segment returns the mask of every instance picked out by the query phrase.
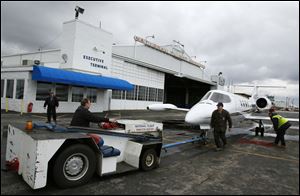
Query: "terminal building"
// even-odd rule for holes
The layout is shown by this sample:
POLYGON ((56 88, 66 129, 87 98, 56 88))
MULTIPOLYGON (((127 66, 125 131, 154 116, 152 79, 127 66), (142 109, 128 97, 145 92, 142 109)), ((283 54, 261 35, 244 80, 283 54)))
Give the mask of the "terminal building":
POLYGON ((89 111, 98 112, 110 110, 127 110, 146 109, 146 105, 157 103, 171 103, 179 107, 190 107, 200 100, 207 91, 217 88, 220 78, 206 76, 204 65, 193 60, 177 45, 162 47, 138 36, 134 37, 135 44, 130 46, 113 45, 113 37, 111 33, 82 21, 76 19, 63 23, 63 28, 61 48, 6 56, 1 56, 1 109, 9 111, 42 113, 46 112, 43 107, 44 101, 51 89, 60 101, 57 113, 65 113, 74 112, 84 97, 90 98, 92 105, 89 111), (31 104, 33 109, 28 109, 31 104))

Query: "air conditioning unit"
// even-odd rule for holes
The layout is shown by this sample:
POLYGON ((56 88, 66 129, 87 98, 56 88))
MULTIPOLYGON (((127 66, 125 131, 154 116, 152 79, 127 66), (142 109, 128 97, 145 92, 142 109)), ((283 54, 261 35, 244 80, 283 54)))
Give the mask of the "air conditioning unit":
POLYGON ((34 65, 34 61, 32 60, 22 60, 22 65, 25 66, 29 66, 34 65))
POLYGON ((223 86, 225 85, 225 78, 223 76, 217 75, 212 75, 211 77, 211 81, 218 84, 218 85, 223 86))
POLYGON ((216 75, 212 75, 211 77, 211 81, 217 83, 218 83, 218 76, 216 75))

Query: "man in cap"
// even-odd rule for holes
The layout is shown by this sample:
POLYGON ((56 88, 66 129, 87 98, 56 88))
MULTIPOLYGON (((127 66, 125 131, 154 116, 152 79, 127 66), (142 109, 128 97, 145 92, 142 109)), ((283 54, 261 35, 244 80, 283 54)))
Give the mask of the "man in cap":
POLYGON ((273 124, 274 130, 276 133, 277 134, 275 140, 274 145, 278 146, 279 141, 281 141, 281 147, 285 147, 286 145, 284 137, 286 131, 291 125, 287 119, 277 114, 273 108, 272 107, 269 111, 269 117, 270 117, 273 124))
POLYGON ((211 128, 213 129, 214 133, 214 138, 216 146, 216 151, 218 151, 222 150, 221 147, 223 147, 224 148, 227 143, 225 135, 227 127, 227 120, 229 124, 229 130, 228 128, 229 132, 232 126, 232 121, 229 113, 227 110, 223 109, 223 103, 221 102, 220 101, 217 105, 217 109, 212 113, 211 122, 211 128), (220 140, 221 138, 223 145, 221 145, 220 140))
POLYGON ((48 119, 47 123, 50 123, 51 121, 51 116, 53 116, 54 123, 56 124, 56 109, 59 105, 58 99, 57 98, 52 91, 49 91, 49 95, 46 99, 44 103, 44 108, 45 110, 47 105, 48 106, 47 109, 47 119, 48 119))

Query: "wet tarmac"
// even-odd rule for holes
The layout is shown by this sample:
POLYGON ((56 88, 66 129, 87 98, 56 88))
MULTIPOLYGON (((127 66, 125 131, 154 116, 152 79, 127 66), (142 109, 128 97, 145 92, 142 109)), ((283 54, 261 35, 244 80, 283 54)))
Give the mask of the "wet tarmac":
MULTIPOLYGON (((243 121, 241 117, 233 117, 234 125, 231 132, 227 133, 228 146, 223 150, 216 153, 212 133, 208 132, 209 143, 205 145, 198 143, 181 145, 162 152, 160 165, 157 169, 145 172, 139 170, 103 177, 94 175, 90 182, 82 186, 69 189, 58 189, 53 182, 49 181, 46 187, 36 190, 31 189, 16 172, 1 171, 1 194, 35 194, 79 194, 83 195, 94 194, 131 194, 135 195, 158 194, 185 195, 200 194, 211 195, 218 194, 235 195, 240 194, 289 195, 299 195, 299 130, 288 130, 286 135, 292 135, 294 139, 287 138, 287 148, 281 148, 270 145, 274 140, 273 128, 267 129, 264 137, 254 136, 254 132, 250 131, 255 125, 248 121, 243 121)), ((138 111, 114 111, 108 113, 108 117, 116 117, 124 119, 141 119, 161 122, 165 121, 163 134, 164 144, 186 140, 198 135, 197 129, 183 123, 185 112, 162 112, 138 111)), ((21 116, 17 113, 5 113, 1 112, 1 165, 5 160, 6 137, 6 130, 9 123, 22 125, 28 120, 46 122, 45 114, 27 114, 21 116)), ((65 125, 69 124, 72 114, 58 114, 58 124, 65 125)), ((283 116, 299 118, 299 113, 282 113, 283 116)))

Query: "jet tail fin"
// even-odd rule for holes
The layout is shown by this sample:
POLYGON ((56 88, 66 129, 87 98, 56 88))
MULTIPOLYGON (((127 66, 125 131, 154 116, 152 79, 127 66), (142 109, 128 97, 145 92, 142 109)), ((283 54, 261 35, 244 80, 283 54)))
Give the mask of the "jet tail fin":
POLYGON ((251 98, 255 100, 258 96, 258 88, 286 88, 286 86, 279 86, 263 85, 235 85, 233 86, 244 87, 253 87, 253 92, 252 90, 251 98))

